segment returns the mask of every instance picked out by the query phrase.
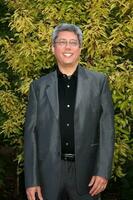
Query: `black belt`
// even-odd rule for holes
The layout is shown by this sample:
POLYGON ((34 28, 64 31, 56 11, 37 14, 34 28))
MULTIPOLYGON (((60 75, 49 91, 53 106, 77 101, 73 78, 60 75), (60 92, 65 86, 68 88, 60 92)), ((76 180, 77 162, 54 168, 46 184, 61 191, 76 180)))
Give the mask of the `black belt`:
POLYGON ((75 161, 75 154, 73 154, 67 153, 69 154, 65 153, 67 154, 61 154, 61 159, 67 161, 75 161))

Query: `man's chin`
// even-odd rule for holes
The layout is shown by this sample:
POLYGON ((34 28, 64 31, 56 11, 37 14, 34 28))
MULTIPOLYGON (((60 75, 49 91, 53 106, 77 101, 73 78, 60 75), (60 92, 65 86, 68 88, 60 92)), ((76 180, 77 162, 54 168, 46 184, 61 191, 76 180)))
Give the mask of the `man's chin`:
POLYGON ((74 63, 70 61, 66 61, 65 63, 64 61, 64 65, 72 65, 74 63))
POLYGON ((64 67, 73 67, 75 65, 72 63, 64 63, 64 67))

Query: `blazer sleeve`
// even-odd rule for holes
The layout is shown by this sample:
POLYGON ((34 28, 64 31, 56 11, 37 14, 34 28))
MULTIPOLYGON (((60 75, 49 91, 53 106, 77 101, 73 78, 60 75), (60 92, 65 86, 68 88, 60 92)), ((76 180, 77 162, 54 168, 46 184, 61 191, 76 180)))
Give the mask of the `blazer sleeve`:
POLYGON ((95 171, 97 176, 101 176, 106 178, 109 179, 111 175, 112 165, 113 156, 114 148, 114 112, 112 100, 111 93, 109 89, 108 82, 106 77, 105 76, 103 82, 102 80, 101 99, 101 113, 99 125, 99 135, 100 133, 99 142, 99 147, 97 161, 96 171, 95 171))
POLYGON ((37 137, 36 128, 37 110, 37 100, 35 92, 35 82, 34 80, 30 87, 29 98, 28 105, 27 109, 25 122, 24 137, 24 164, 25 182, 25 188, 39 185, 40 184, 39 181, 38 167, 37 150, 37 140, 36 142, 37 137))

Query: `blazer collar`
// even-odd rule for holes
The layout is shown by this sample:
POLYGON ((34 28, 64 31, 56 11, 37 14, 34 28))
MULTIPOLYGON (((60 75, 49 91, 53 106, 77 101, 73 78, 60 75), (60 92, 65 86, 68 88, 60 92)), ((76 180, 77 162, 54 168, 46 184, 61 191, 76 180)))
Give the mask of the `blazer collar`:
POLYGON ((59 107, 58 92, 58 82, 57 75, 57 71, 55 71, 51 73, 50 72, 47 84, 47 90, 46 90, 49 101, 54 112, 57 119, 59 118, 59 107))
POLYGON ((86 72, 86 71, 83 67, 79 66, 78 72, 77 87, 76 99, 75 108, 75 113, 78 108, 81 101, 82 99, 83 101, 86 91, 84 90, 86 90, 88 86, 88 81, 87 83, 88 78, 86 72))

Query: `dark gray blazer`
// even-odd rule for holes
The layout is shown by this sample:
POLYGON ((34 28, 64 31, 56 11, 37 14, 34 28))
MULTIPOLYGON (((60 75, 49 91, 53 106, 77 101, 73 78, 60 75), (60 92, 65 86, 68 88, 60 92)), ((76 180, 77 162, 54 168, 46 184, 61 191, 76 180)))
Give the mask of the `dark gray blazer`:
MULTIPOLYGON (((88 184, 92 176, 95 175, 104 177, 108 179, 111 174, 114 140, 113 108, 111 96, 106 78, 103 74, 89 71, 80 66, 79 65, 78 74, 78 79, 76 99, 74 118, 75 132, 75 149, 76 159, 75 163, 76 167, 76 173, 77 189, 80 194, 85 194, 88 190, 88 184)), ((24 144, 24 155, 25 181, 26 187, 30 187, 40 185, 44 188, 46 194, 51 192, 56 193, 59 183, 59 179, 61 163, 60 152, 61 154, 61 149, 59 125, 59 113, 58 90, 57 72, 55 71, 37 80, 33 81, 30 88, 29 99, 25 123, 24 144)))

